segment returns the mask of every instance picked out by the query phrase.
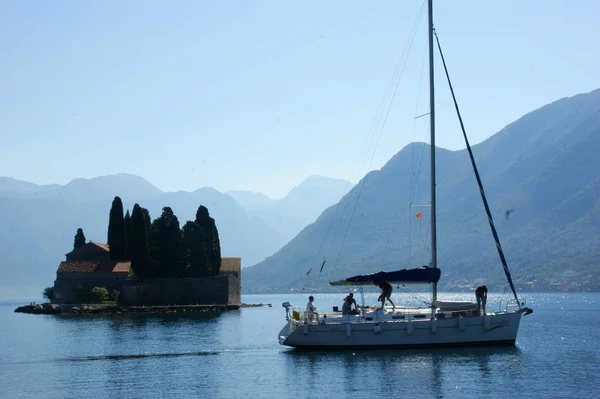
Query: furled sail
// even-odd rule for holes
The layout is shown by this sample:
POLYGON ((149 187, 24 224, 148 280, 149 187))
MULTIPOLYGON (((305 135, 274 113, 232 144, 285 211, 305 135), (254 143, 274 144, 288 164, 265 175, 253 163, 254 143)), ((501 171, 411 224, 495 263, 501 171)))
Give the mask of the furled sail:
POLYGON ((396 284, 422 284, 438 282, 441 274, 440 268, 433 268, 426 266, 412 269, 405 269, 387 272, 383 271, 376 273, 364 275, 359 275, 336 281, 331 281, 329 285, 333 286, 366 285, 371 285, 375 282, 386 282, 396 284))

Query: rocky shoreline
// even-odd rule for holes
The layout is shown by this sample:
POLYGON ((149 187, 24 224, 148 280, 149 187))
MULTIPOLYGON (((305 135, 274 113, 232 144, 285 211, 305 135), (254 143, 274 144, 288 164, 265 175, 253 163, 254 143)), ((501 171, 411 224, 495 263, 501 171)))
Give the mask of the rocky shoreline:
POLYGON ((209 313, 233 310, 250 307, 271 307, 271 304, 252 304, 230 305, 179 305, 157 306, 132 306, 110 305, 84 304, 53 304, 49 303, 39 304, 32 303, 28 305, 17 307, 14 312, 16 313, 39 314, 56 314, 71 315, 94 314, 153 314, 176 313, 209 313))

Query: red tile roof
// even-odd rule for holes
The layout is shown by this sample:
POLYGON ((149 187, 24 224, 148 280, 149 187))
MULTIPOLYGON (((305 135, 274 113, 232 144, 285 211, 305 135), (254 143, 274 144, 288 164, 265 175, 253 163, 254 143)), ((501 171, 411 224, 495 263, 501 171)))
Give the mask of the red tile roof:
POLYGON ((109 261, 65 261, 61 262, 57 271, 58 274, 65 273, 129 273, 131 266, 131 262, 109 261))
POLYGON ((97 261, 64 261, 60 263, 57 273, 90 273, 94 272, 99 262, 97 261))
POLYGON ((109 246, 108 244, 98 243, 90 241, 90 243, 95 245, 103 249, 108 252, 110 251, 109 246))
POLYGON ((131 262, 127 261, 123 262, 124 261, 102 261, 104 262, 99 262, 98 266, 95 271, 97 273, 125 272, 129 272, 131 267, 131 262))

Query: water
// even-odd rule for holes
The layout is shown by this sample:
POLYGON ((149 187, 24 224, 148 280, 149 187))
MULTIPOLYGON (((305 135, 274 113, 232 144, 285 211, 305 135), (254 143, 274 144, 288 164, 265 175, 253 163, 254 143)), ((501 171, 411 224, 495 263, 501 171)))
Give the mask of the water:
MULTIPOLYGON (((523 319, 516 347, 397 350, 301 352, 277 344, 277 334, 285 321, 281 302, 288 300, 295 306, 304 306, 308 295, 245 295, 242 300, 247 303, 273 303, 273 308, 247 308, 211 316, 199 315, 61 316, 14 314, 15 303, 0 303, 0 398, 34 397, 55 398, 104 397, 204 397, 208 398, 357 397, 465 398, 479 397, 595 397, 594 391, 600 387, 600 315, 600 293, 580 294, 530 294, 527 303, 535 312, 523 319)), ((314 294, 316 308, 330 310, 332 305, 340 305, 344 294, 314 294)), ((410 298, 394 294, 396 304, 407 302, 410 298)), ((368 294, 367 303, 374 303, 376 294, 368 294)), ((490 309, 494 309, 494 296, 490 295, 490 309)), ((459 296, 454 299, 473 299, 466 296, 459 296)))

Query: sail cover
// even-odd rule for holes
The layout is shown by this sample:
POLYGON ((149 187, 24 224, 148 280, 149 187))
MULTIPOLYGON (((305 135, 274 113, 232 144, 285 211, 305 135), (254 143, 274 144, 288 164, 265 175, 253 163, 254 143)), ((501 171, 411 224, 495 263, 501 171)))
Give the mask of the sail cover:
POLYGON ((426 266, 421 267, 412 269, 404 269, 390 272, 382 271, 377 273, 364 275, 359 275, 336 281, 329 282, 331 286, 365 285, 371 285, 375 282, 385 282, 397 284, 422 284, 438 282, 442 271, 438 268, 433 268, 426 266))

